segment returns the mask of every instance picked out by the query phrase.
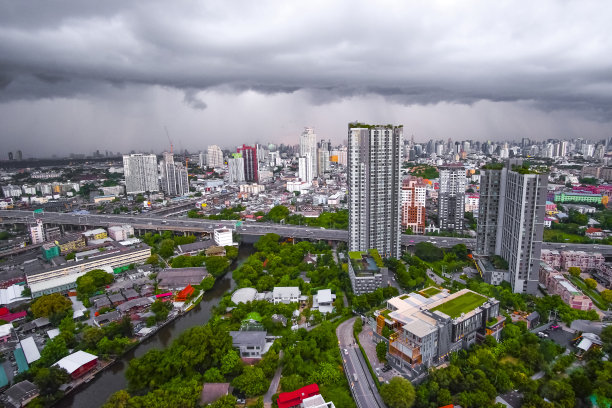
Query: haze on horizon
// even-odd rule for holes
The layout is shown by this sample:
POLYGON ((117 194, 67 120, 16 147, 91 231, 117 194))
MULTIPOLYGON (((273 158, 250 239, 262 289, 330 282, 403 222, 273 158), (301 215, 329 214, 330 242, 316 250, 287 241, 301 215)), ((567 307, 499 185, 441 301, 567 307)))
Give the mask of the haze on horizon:
POLYGON ((612 136, 612 37, 608 34, 612 3, 591 1, 571 2, 541 1, 529 3, 476 1, 459 2, 349 1, 252 2, 112 1, 90 3, 74 0, 56 2, 0 0, 0 158, 5 159, 8 151, 22 150, 25 157, 95 151, 159 151, 169 146, 163 126, 167 126, 176 149, 200 150, 213 143, 229 148, 243 143, 266 142, 294 144, 304 126, 313 126, 319 137, 339 143, 346 137, 346 125, 351 121, 404 124, 406 138, 413 134, 417 142, 438 139, 510 140, 525 137, 533 139, 585 137, 598 140, 612 136))

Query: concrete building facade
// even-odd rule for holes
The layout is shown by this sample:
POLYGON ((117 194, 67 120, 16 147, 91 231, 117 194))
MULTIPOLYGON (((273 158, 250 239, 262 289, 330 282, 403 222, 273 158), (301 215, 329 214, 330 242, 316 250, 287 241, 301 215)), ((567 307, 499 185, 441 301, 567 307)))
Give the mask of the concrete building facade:
POLYGON ((466 183, 467 181, 465 168, 458 163, 457 165, 450 165, 439 167, 440 179, 440 186, 438 196, 438 207, 439 227, 443 230, 462 232, 464 228, 465 196, 466 183))
POLYGON ((403 180, 401 192, 401 222, 402 228, 410 228, 414 234, 423 234, 426 226, 426 185, 422 178, 411 176, 403 180))
POLYGON ((123 155, 123 164, 126 183, 126 190, 127 194, 137 194, 139 193, 159 191, 158 178, 157 157, 152 154, 148 155, 140 154, 123 155))
POLYGON ((400 257, 400 201, 403 126, 374 126, 351 122, 348 127, 348 149, 349 233, 349 251, 364 251, 374 247, 382 257, 400 257))

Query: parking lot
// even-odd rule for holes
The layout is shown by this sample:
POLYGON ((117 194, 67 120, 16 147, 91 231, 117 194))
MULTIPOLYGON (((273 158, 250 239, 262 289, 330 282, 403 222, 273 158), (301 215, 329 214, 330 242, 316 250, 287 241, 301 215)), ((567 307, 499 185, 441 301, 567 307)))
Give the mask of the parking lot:
POLYGON ((560 327, 560 328, 555 330, 553 329, 544 329, 536 333, 543 338, 547 338, 562 346, 567 348, 571 348, 572 341, 576 336, 573 331, 567 331, 560 327), (538 333, 542 333, 541 335, 538 333))
POLYGON ((387 381, 396 376, 403 376, 398 371, 392 368, 390 371, 383 371, 385 364, 378 361, 378 358, 376 352, 376 344, 373 340, 374 335, 370 326, 365 324, 362 331, 359 335, 359 341, 365 351, 369 361, 373 369, 381 382, 387 381))

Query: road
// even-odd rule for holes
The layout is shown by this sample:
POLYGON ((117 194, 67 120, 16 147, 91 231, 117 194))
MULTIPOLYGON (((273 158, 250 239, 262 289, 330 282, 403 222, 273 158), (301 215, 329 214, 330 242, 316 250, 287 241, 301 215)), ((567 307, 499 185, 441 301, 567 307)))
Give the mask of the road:
POLYGON ((269 388, 264 397, 264 408, 270 408, 273 402, 272 399, 273 395, 277 392, 281 377, 282 367, 281 363, 283 356, 283 349, 279 353, 279 365, 271 381, 269 388))
POLYGON ((336 331, 343 360, 346 376, 351 388, 351 391, 358 408, 386 408, 372 378, 368 369, 367 365, 359 348, 356 344, 353 337, 353 326, 355 319, 360 317, 354 317, 344 322, 337 327, 336 331))
MULTIPOLYGON (((235 227, 237 221, 223 221, 200 219, 186 219, 159 217, 144 215, 78 215, 71 213, 63 213, 49 212, 34 215, 32 211, 14 210, 0 210, 0 216, 2 223, 29 223, 38 218, 45 223, 97 227, 105 227, 124 224, 130 224, 136 229, 156 230, 161 231, 165 230, 191 232, 212 232, 213 229, 223 227, 235 229, 237 233, 249 235, 264 235, 268 233, 274 233, 282 236, 304 239, 340 241, 347 241, 349 231, 302 226, 257 222, 242 222, 241 226, 235 227)), ((476 238, 461 238, 415 235, 405 235, 401 237, 403 246, 411 246, 421 242, 430 242, 440 247, 449 247, 459 244, 465 244, 469 249, 474 249, 476 242, 476 238)), ((584 244, 567 244, 543 242, 542 249, 593 251, 599 251, 606 256, 612 256, 612 245, 584 244)))

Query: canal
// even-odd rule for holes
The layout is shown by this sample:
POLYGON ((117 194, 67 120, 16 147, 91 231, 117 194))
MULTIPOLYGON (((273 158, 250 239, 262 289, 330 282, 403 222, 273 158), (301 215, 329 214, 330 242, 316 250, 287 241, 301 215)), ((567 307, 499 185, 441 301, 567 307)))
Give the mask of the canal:
MULTIPOLYGON (((125 373, 131 359, 140 357, 150 350, 155 348, 162 349, 168 347, 172 342, 176 338, 188 328, 207 323, 211 315, 212 308, 217 305, 225 293, 234 288, 235 284, 230 271, 217 281, 212 289, 203 295, 203 299, 194 309, 165 326, 152 336, 127 353, 113 365, 97 375, 95 379, 79 388, 58 402, 55 406, 65 408, 69 407, 80 408, 101 407, 111 395, 117 391, 127 388, 125 373)), ((252 244, 242 243, 239 249, 239 255, 231 270, 243 263, 254 251, 252 244)))

